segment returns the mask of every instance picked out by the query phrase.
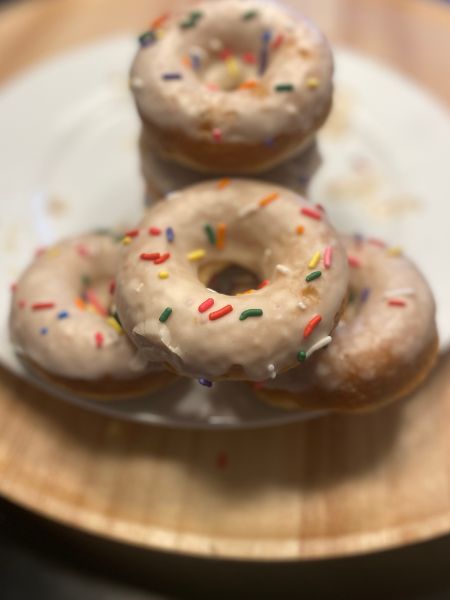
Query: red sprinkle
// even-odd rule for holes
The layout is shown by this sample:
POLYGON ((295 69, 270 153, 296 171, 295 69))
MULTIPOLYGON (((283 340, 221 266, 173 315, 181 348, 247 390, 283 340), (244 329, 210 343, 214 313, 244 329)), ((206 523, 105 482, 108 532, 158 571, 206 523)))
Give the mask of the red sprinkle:
POLYGON ((111 280, 109 287, 109 291, 110 295, 113 295, 115 291, 116 287, 116 282, 113 278, 113 280, 111 280))
POLYGON ((204 313, 205 312, 214 305, 214 299, 210 298, 209 298, 204 301, 198 306, 198 310, 200 313, 204 313))
POLYGON ((170 253, 164 253, 158 258, 153 261, 155 265, 157 264, 161 264, 163 263, 171 257, 170 253))
POLYGON ((102 333, 100 332, 96 332, 94 336, 95 341, 97 348, 102 348, 103 346, 104 341, 104 337, 102 333))
POLYGON ((252 387, 253 387, 254 390, 259 390, 264 388, 265 386, 265 382, 261 381, 259 382, 254 382, 252 387))
POLYGON ((209 314, 209 320, 216 320, 224 316, 233 311, 233 307, 230 305, 226 305, 220 309, 209 314))
POLYGON ((308 322, 304 329, 303 336, 305 338, 309 337, 319 323, 321 322, 322 318, 320 315, 316 315, 308 322))
POLYGON ((257 60, 257 59, 255 54, 251 52, 247 52, 243 54, 242 59, 245 63, 250 64, 256 64, 257 60))
POLYGON ((257 289, 261 289, 268 285, 271 282, 267 279, 264 279, 257 287, 257 289))
POLYGON ((38 302, 31 305, 32 310, 39 310, 50 309, 55 307, 55 303, 53 302, 38 302))
POLYGON ((127 232, 126 232, 124 237, 127 237, 134 238, 138 236, 140 232, 139 233, 139 229, 134 229, 127 232))
POLYGON ((141 253, 140 255, 140 259, 143 260, 150 261, 154 261, 160 257, 160 253, 156 252, 152 253, 141 253))
POLYGON ((222 138, 222 132, 220 128, 214 128, 212 132, 212 135, 215 141, 217 142, 221 142, 222 138))
POLYGON ((102 304, 97 295, 92 289, 88 289, 85 293, 87 302, 94 307, 98 314, 105 317, 108 315, 108 311, 106 309, 102 304))
POLYGON ((220 451, 217 456, 216 459, 216 464, 219 469, 226 469, 229 463, 229 459, 228 454, 224 451, 220 451))
POLYGON ((350 255, 348 255, 348 262, 349 266, 354 268, 358 268, 361 266, 361 262, 357 257, 350 255))
POLYGON ((162 231, 160 228, 156 227, 150 227, 148 231, 149 234, 155 236, 161 235, 162 231))
POLYGON ((317 220, 321 220, 322 216, 321 212, 317 210, 311 208, 305 207, 300 208, 300 213, 306 216, 313 218, 317 220))
POLYGON ((229 58, 233 56, 233 52, 228 48, 223 48, 219 53, 219 58, 223 60, 227 60, 229 58))
POLYGON ((398 298, 391 298, 390 300, 389 298, 388 304, 391 306, 402 307, 406 306, 406 301, 402 299, 398 298))
POLYGON ((282 43, 284 39, 284 37, 281 33, 276 36, 271 45, 271 49, 274 50, 278 49, 282 43))

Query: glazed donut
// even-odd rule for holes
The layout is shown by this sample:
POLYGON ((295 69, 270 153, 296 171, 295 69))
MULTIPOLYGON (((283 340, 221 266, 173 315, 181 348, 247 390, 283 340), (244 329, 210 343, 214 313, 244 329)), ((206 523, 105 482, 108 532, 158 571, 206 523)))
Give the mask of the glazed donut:
POLYGON ((342 310, 348 286, 348 268, 344 250, 322 209, 314 207, 292 191, 256 180, 222 179, 197 184, 178 192, 149 209, 137 229, 137 234, 123 250, 118 268, 116 297, 117 307, 122 325, 149 361, 161 362, 179 374, 208 380, 231 379, 261 380, 293 367, 309 348, 330 334, 342 310), (207 288, 204 273, 215 274, 217 263, 244 267, 257 276, 261 286, 241 295, 229 296, 207 288), (321 266, 323 253, 327 258, 325 267, 321 266))
POLYGON ((104 399, 138 394, 154 391, 174 379, 174 375, 164 371, 160 365, 145 365, 141 363, 134 347, 124 333, 117 319, 111 311, 114 278, 120 245, 110 234, 88 234, 61 242, 54 246, 39 253, 14 286, 10 314, 10 333, 12 342, 18 354, 29 368, 40 376, 54 384, 84 395, 104 399))
POLYGON ((200 171, 213 173, 248 174, 266 170, 294 155, 310 145, 318 128, 323 124, 331 108, 333 60, 328 43, 315 26, 303 18, 297 18, 278 5, 261 1, 222 0, 218 2, 205 2, 186 12, 163 16, 155 20, 151 29, 140 37, 140 48, 131 67, 130 84, 145 134, 155 151, 161 156, 200 171))
POLYGON ((314 355, 300 366, 255 390, 258 396, 269 403, 287 408, 320 409, 343 411, 365 410, 398 399, 414 389, 430 371, 437 353, 438 341, 435 319, 435 306, 432 294, 424 278, 411 261, 393 249, 388 249, 376 240, 363 240, 358 236, 344 240, 349 253, 351 298, 328 348, 314 355))
MULTIPOLYGON (((205 180, 205 175, 181 165, 166 160, 158 156, 153 150, 143 134, 140 139, 141 170, 146 184, 146 201, 149 203, 177 190, 199 182, 205 180)), ((309 182, 321 164, 321 159, 317 144, 313 143, 306 151, 261 174, 256 177, 291 189, 304 197, 307 193, 309 182)), ((208 178, 217 179, 219 174, 208 176, 208 178)))

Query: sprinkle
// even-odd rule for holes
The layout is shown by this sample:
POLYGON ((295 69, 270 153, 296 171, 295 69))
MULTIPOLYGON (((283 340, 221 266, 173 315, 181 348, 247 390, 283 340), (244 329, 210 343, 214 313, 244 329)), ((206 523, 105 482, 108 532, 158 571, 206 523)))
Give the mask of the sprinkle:
POLYGON ((298 303, 298 307, 302 309, 302 310, 306 310, 307 306, 306 305, 303 301, 299 301, 298 303))
POLYGON ((252 79, 250 79, 243 82, 239 85, 239 89, 242 90, 254 89, 259 86, 259 84, 256 80, 252 79))
POLYGON ((253 52, 247 52, 242 55, 242 59, 245 63, 253 65, 256 64, 257 61, 256 56, 253 52))
POLYGON ((314 344, 310 347, 306 353, 306 358, 309 358, 312 354, 318 350, 323 348, 330 344, 332 340, 332 336, 325 336, 325 337, 319 340, 314 344))
POLYGON ((261 309, 255 308, 257 309, 247 309, 242 312, 239 317, 239 321, 243 321, 250 317, 259 317, 263 315, 263 310, 261 309))
POLYGON ((209 91, 218 91, 220 89, 218 85, 214 83, 210 82, 208 82, 206 86, 209 91))
POLYGON ((116 318, 112 316, 110 316, 106 318, 106 320, 107 324, 111 326, 116 332, 120 334, 124 332, 120 324, 116 318))
POLYGON ((360 301, 363 302, 365 302, 368 298, 370 294, 370 288, 366 288, 368 287, 361 289, 360 297, 360 301))
POLYGON ((216 320, 228 314, 233 311, 233 307, 230 305, 226 305, 220 309, 213 312, 209 314, 209 320, 216 320))
POLYGON ((168 81, 179 80, 183 78, 182 74, 178 72, 168 72, 162 74, 162 79, 168 81))
POLYGON ((257 287, 257 289, 261 289, 268 285, 271 282, 267 279, 264 279, 257 287))
POLYGON ((199 54, 195 52, 191 52, 187 58, 187 62, 188 61, 193 70, 199 70, 201 67, 201 58, 199 54))
POLYGON ((277 265, 276 266, 276 271, 277 271, 285 275, 289 275, 291 273, 291 269, 285 265, 279 264, 277 265))
POLYGON ((308 268, 315 268, 319 262, 321 257, 321 255, 320 251, 316 251, 312 257, 311 258, 308 264, 308 268))
POLYGON ((240 72, 240 70, 239 65, 235 57, 231 57, 226 60, 226 68, 228 72, 229 75, 233 76, 237 76, 240 72))
POLYGON ((84 257, 89 257, 90 255, 89 249, 84 245, 83 244, 80 244, 76 245, 76 250, 79 256, 84 257))
POLYGON ((140 232, 140 230, 138 229, 134 229, 125 233, 125 237, 128 237, 133 238, 138 236, 140 232))
POLYGON ((141 253, 140 255, 140 259, 142 260, 149 261, 153 261, 159 258, 160 257, 160 253, 158 252, 154 252, 152 253, 141 253))
POLYGON ((161 229, 157 227, 151 227, 148 229, 148 233, 153 236, 157 236, 161 234, 161 229))
POLYGON ((270 42, 272 35, 272 34, 271 30, 264 30, 262 34, 262 41, 264 44, 268 44, 270 42))
POLYGON ((257 10, 250 10, 246 12, 245 12, 242 17, 243 20, 248 21, 253 19, 259 14, 257 10))
POLYGON ((304 329, 303 336, 305 338, 309 337, 317 326, 321 322, 322 318, 320 315, 316 315, 308 322, 304 329))
POLYGON ((198 21, 203 15, 204 14, 200 11, 191 11, 191 12, 186 20, 180 23, 180 28, 185 29, 191 28, 195 27, 198 21))
POLYGON ((319 85, 320 82, 318 78, 316 77, 310 77, 306 80, 306 84, 309 89, 316 89, 319 85))
POLYGON ((264 207, 268 205, 274 201, 279 198, 279 193, 275 192, 269 194, 261 199, 258 204, 262 207, 264 207))
POLYGON ((41 335, 47 335, 49 330, 47 327, 43 327, 39 330, 41 335))
POLYGON ((398 298, 391 298, 388 300, 388 304, 391 306, 402 307, 406 306, 406 301, 402 299, 398 298))
POLYGON ((204 230, 207 236, 209 241, 212 245, 216 245, 216 236, 215 232, 213 228, 210 224, 205 224, 204 226, 204 230))
POLYGON ((277 50, 281 45, 284 39, 284 37, 280 32, 273 41, 271 45, 271 49, 273 50, 277 50))
POLYGON ((229 185, 230 185, 231 181, 229 178, 222 178, 224 179, 220 179, 217 183, 217 188, 219 189, 223 189, 229 185))
POLYGON ((97 332, 94 334, 95 344, 96 342, 96 347, 100 349, 101 348, 103 347, 104 339, 104 337, 102 333, 101 332, 97 332))
POLYGON ((294 91, 294 86, 291 84, 286 83, 282 84, 279 84, 275 85, 274 90, 279 93, 286 92, 290 92, 294 91))
POLYGON ((311 273, 310 273, 305 277, 305 281, 309 283, 310 282, 321 277, 321 271, 315 271, 311 273))
POLYGON ((398 247, 390 247, 387 251, 387 253, 391 256, 397 256, 402 255, 403 252, 401 248, 397 246, 398 247))
POLYGON ((350 255, 348 255, 348 263, 350 267, 357 268, 361 267, 361 262, 357 257, 350 255))
POLYGON ((172 227, 168 227, 167 229, 166 227, 166 238, 169 243, 172 243, 174 240, 174 231, 172 227))
POLYGON ((87 302, 95 308, 95 309, 100 315, 105 316, 109 313, 108 312, 102 304, 94 291, 88 289, 85 293, 87 302))
POLYGON ((61 320, 64 319, 68 318, 70 316, 68 311, 61 311, 57 314, 57 318, 61 320))
POLYGON ((270 41, 271 37, 271 30, 265 30, 262 35, 262 45, 259 56, 259 61, 258 74, 263 75, 267 67, 268 57, 268 45, 270 41))
POLYGON ((85 274, 83 274, 80 279, 81 279, 81 283, 83 287, 88 287, 91 285, 92 281, 91 277, 89 275, 85 274))
POLYGON ((333 249, 331 246, 327 246, 324 251, 323 262, 325 268, 328 269, 331 267, 332 261, 332 257, 333 249))
POLYGON ((166 307, 160 315, 159 317, 159 321, 162 323, 166 322, 172 313, 173 311, 174 310, 170 307, 166 307))
POLYGON ((300 235, 302 235, 304 233, 305 229, 303 225, 298 225, 296 228, 296 233, 300 235))
POLYGON ((170 253, 164 253, 158 258, 153 261, 155 265, 161 264, 163 263, 171 257, 170 253))
POLYGON ((217 225, 216 232, 216 247, 221 250, 223 250, 225 245, 226 237, 226 231, 227 227, 225 223, 220 223, 217 225))
POLYGON ((50 309, 55 307, 55 303, 53 302, 38 302, 31 305, 32 310, 41 310, 50 309))
POLYGON ((219 58, 224 61, 225 61, 232 57, 233 55, 233 51, 228 48, 224 48, 219 51, 219 58))
POLYGON ((321 220, 322 216, 322 214, 317 210, 307 207, 303 207, 300 209, 300 213, 304 215, 317 220, 321 220))
POLYGON ((204 386, 210 388, 213 386, 213 383, 209 380, 205 378, 201 377, 197 380, 199 384, 204 386))
POLYGON ((151 31, 147 31, 142 34, 138 37, 138 41, 141 47, 146 47, 152 44, 156 41, 155 33, 151 31))
POLYGON ((389 290, 388 290, 384 293, 384 297, 389 298, 397 296, 411 296, 415 295, 415 291, 414 289, 409 287, 410 288, 400 288, 389 290))
POLYGON ((386 246, 385 242, 376 238, 368 238, 367 241, 368 243, 378 247, 381 248, 385 248, 386 246))
POLYGON ((204 301, 198 306, 198 310, 200 313, 204 313, 205 312, 214 305, 214 300, 213 298, 209 298, 204 301))
POLYGON ((299 362, 303 362, 306 360, 307 356, 306 352, 302 350, 297 353, 297 359, 299 362))
POLYGON ((10 290, 13 295, 17 290, 17 283, 12 283, 10 286, 10 290))
POLYGON ((75 306, 80 310, 84 310, 86 309, 86 305, 84 301, 81 297, 77 297, 74 301, 75 306))
POLYGON ((267 365, 267 369, 269 373, 269 377, 272 379, 275 379, 276 377, 276 372, 275 365, 272 363, 271 363, 267 365))
POLYGON ((354 241, 358 244, 359 244, 363 243, 364 239, 364 236, 360 233, 356 233, 354 234, 353 235, 354 241))
POLYGON ((110 282, 109 289, 109 294, 112 295, 113 295, 116 289, 116 281, 114 279, 110 282))
POLYGON ((151 29, 157 29, 169 18, 170 14, 171 13, 164 13, 154 19, 151 23, 151 29))
POLYGON ((222 140, 222 132, 220 128, 214 128, 212 132, 213 139, 217 142, 221 142, 222 140))
POLYGON ((122 238, 121 243, 124 245, 129 245, 131 243, 132 239, 131 237, 126 236, 122 238))
POLYGON ((194 261, 201 260, 205 255, 205 250, 200 248, 190 252, 186 255, 188 260, 190 261, 194 261))
POLYGON ((167 271, 161 271, 158 273, 158 277, 163 280, 169 278, 169 272, 167 271))

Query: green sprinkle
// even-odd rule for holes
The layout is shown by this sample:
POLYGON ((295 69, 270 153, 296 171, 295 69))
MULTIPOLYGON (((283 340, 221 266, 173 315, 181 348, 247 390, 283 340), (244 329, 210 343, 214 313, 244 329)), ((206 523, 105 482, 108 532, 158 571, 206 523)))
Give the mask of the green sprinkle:
POLYGON ((84 273, 81 277, 81 282, 83 287, 88 287, 91 285, 92 281, 91 277, 89 275, 85 274, 84 273))
POLYGON ((303 351, 299 351, 297 355, 297 358, 299 362, 303 362, 305 361, 307 357, 306 352, 302 350, 303 351))
POLYGON ((162 322, 162 323, 167 321, 171 314, 173 310, 171 307, 166 307, 161 314, 159 318, 159 321, 162 322))
POLYGON ((291 84, 279 84, 274 87, 276 92, 290 92, 294 91, 294 86, 291 84))
POLYGON ((310 282, 321 277, 322 272, 320 271, 315 271, 313 272, 312 272, 305 277, 305 280, 306 282, 310 282))
POLYGON ((216 236, 214 228, 209 224, 205 224, 207 225, 204 225, 204 230, 207 236, 209 241, 212 245, 216 245, 216 236))
POLYGON ((238 319, 242 321, 245 320, 250 317, 259 317, 263 315, 263 310, 261 309, 245 309, 240 315, 238 319))
POLYGON ((247 21, 252 19, 256 17, 258 15, 258 11, 254 10, 250 10, 243 14, 243 20, 247 21))
POLYGON ((186 20, 181 22, 180 24, 180 28, 185 29, 194 28, 197 23, 197 22, 203 15, 204 14, 200 11, 192 11, 189 16, 186 20))

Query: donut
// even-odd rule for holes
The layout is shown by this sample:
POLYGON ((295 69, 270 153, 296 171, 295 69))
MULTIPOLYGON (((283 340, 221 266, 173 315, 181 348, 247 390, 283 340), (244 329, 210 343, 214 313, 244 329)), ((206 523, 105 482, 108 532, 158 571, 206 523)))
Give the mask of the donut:
POLYGON ((151 29, 139 37, 140 47, 131 67, 130 84, 145 135, 157 153, 165 158, 206 173, 251 174, 266 170, 282 162, 310 145, 318 128, 323 124, 331 108, 333 63, 331 51, 325 38, 312 23, 274 4, 261 1, 222 0, 218 2, 205 2, 187 11, 159 17, 153 23, 151 29))
POLYGON ((10 317, 10 337, 18 355, 29 368, 39 376, 55 385, 83 395, 102 399, 123 397, 155 391, 175 379, 174 375, 163 370, 160 364, 146 365, 140 359, 135 348, 124 333, 114 313, 112 294, 115 284, 114 280, 115 270, 121 246, 110 234, 86 234, 63 241, 50 248, 41 250, 13 287, 10 317))
MULTIPOLYGON (((141 170, 145 181, 146 189, 146 199, 148 203, 175 191, 206 179, 204 174, 173 162, 165 160, 156 154, 143 134, 140 139, 141 170)), ((313 143, 308 149, 273 168, 260 174, 257 178, 287 187, 303 196, 307 194, 309 182, 321 164, 321 158, 317 144, 313 143)), ((208 174, 207 178, 214 179, 220 178, 218 173, 213 176, 208 174)))
POLYGON ((149 360, 163 363, 178 374, 210 381, 225 379, 259 381, 295 366, 309 348, 330 334, 338 321, 346 296, 348 284, 348 267, 344 249, 321 207, 315 207, 289 189, 256 180, 236 179, 222 179, 200 183, 176 192, 150 208, 137 228, 138 233, 123 250, 118 265, 116 296, 117 308, 122 325, 135 344, 149 360), (217 264, 239 266, 254 274, 259 284, 239 295, 228 295, 208 288, 209 277, 217 273, 217 264))
POLYGON ((438 340, 435 319, 435 303, 429 287, 423 276, 410 260, 399 253, 398 248, 387 248, 383 243, 373 239, 364 240, 359 236, 345 238, 350 268, 350 301, 328 347, 312 356, 298 367, 255 389, 256 394, 266 402, 290 409, 322 409, 336 411, 350 411, 367 410, 402 397, 414 389, 428 374, 437 356, 438 340))

